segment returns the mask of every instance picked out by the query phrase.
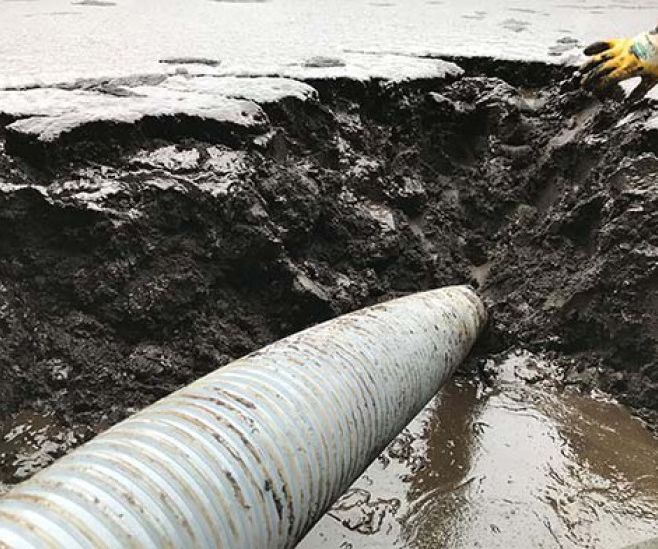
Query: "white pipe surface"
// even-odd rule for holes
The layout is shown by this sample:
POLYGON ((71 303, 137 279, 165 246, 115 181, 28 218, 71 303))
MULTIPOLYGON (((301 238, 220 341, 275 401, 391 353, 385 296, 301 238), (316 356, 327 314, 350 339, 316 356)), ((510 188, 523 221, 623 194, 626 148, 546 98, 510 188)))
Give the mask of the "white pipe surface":
POLYGON ((270 548, 292 547, 434 395, 468 353, 485 322, 486 312, 477 295, 467 287, 450 287, 405 297, 340 317, 287 338, 224 367, 165 398, 100 435, 11 491, 0 501, 0 548, 53 547, 70 549, 86 547, 141 548, 179 547, 270 548))

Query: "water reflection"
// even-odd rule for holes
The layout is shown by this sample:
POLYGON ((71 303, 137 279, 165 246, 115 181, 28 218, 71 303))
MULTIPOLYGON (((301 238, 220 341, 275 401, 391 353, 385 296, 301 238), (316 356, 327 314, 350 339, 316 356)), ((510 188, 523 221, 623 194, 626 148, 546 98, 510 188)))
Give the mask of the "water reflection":
POLYGON ((317 525, 300 547, 399 547, 422 548, 437 547, 474 548, 581 547, 616 548, 658 535, 658 441, 622 407, 610 402, 554 390, 548 377, 536 375, 550 366, 526 353, 518 353, 499 366, 503 373, 492 389, 484 389, 474 381, 454 380, 412 424, 407 432, 391 447, 402 446, 409 449, 403 459, 391 459, 391 448, 362 476, 346 499, 317 525), (369 517, 381 517, 378 528, 364 530, 362 518, 370 513, 369 517), (376 506, 380 502, 399 501, 398 507, 376 506))
POLYGON ((53 414, 44 415, 33 412, 26 411, 14 415, 0 422, 0 496, 9 489, 11 485, 26 479, 72 449, 90 436, 86 429, 66 427, 58 423, 53 414))

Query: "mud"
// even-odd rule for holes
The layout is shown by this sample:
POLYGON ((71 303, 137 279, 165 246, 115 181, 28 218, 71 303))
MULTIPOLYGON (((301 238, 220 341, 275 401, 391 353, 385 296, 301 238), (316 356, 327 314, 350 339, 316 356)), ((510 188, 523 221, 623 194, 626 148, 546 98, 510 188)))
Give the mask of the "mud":
POLYGON ((607 399, 581 395, 569 390, 557 391, 548 381, 537 381, 537 373, 555 368, 541 356, 519 351, 495 360, 500 376, 489 388, 471 378, 455 378, 386 450, 299 545, 300 549, 329 548, 432 548, 436 547, 525 549, 539 547, 617 549, 658 535, 658 442, 641 423, 626 410, 607 399))
MULTIPOLYGON (((594 388, 609 392, 655 427, 658 407, 658 297, 658 205, 656 131, 648 122, 654 109, 650 101, 634 104, 590 97, 562 81, 570 76, 532 64, 498 63, 483 59, 471 61, 462 77, 395 82, 340 79, 308 81, 319 91, 319 101, 286 100, 262 105, 268 119, 262 135, 214 135, 222 129, 203 127, 194 119, 169 120, 155 132, 102 122, 78 134, 56 155, 33 155, 8 132, 0 133, 0 418, 5 444, 28 415, 47 417, 56 425, 55 445, 41 450, 41 464, 135 411, 209 371, 270 342, 321 320, 405 293, 468 281, 479 287, 491 309, 491 325, 465 369, 471 377, 494 378, 497 370, 486 358, 518 347, 543 355, 556 367, 536 376, 587 394, 594 388)), ((23 478, 15 464, 25 449, 6 444, 0 481, 11 484, 23 478)))

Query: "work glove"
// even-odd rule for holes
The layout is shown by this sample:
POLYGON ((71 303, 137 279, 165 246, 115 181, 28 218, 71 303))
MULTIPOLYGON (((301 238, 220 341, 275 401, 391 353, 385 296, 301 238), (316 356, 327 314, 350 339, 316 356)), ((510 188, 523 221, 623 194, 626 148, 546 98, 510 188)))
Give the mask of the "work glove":
POLYGON ((634 89, 629 98, 633 100, 643 97, 658 81, 658 27, 652 31, 643 33, 633 38, 626 38, 597 42, 589 46, 584 50, 585 54, 592 57, 580 68, 581 84, 587 90, 605 92, 621 81, 637 76, 641 77, 641 83, 634 89))

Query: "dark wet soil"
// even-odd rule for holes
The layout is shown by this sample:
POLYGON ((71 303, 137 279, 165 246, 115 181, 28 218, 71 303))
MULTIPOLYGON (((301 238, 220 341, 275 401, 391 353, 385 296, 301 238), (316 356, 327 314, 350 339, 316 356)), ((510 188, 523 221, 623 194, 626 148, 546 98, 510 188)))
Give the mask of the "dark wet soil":
MULTIPOLYGON (((656 132, 645 125, 653 106, 595 99, 560 82, 566 76, 534 65, 504 65, 482 60, 467 65, 469 74, 452 82, 359 83, 345 80, 310 82, 321 92, 318 104, 292 100, 264 106, 272 123, 267 135, 205 139, 194 121, 182 120, 174 133, 126 132, 120 127, 96 126, 58 152, 31 151, 0 132, 0 428, 6 439, 29 413, 48 417, 70 435, 46 453, 51 459, 129 414, 231 360, 311 324, 397 295, 465 281, 477 285, 490 306, 491 323, 466 370, 489 377, 485 357, 519 347, 545 355, 559 367, 539 375, 582 391, 598 388, 609 392, 656 425, 658 397, 658 201, 656 132), (631 112, 635 116, 620 128, 616 124, 631 112)), ((6 444, 0 466, 0 481, 13 483, 35 469, 15 466, 20 460, 6 444)))

